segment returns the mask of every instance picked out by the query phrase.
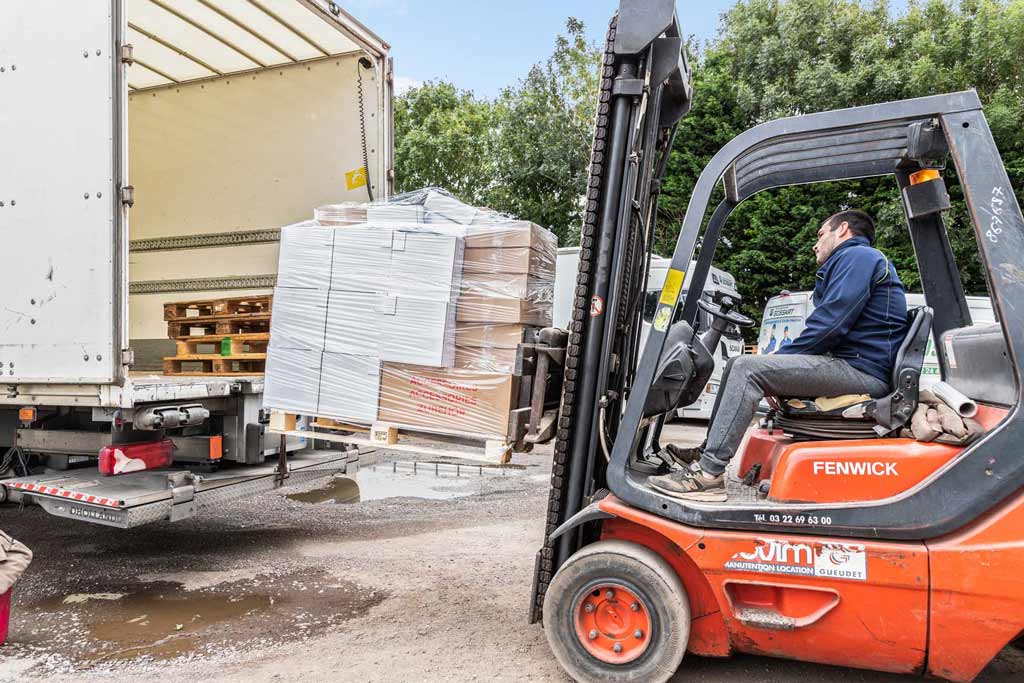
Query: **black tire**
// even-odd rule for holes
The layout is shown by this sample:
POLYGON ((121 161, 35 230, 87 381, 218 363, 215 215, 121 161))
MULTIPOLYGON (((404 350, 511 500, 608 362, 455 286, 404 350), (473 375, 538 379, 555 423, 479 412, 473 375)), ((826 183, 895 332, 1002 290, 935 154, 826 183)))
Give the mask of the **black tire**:
POLYGON ((690 609, 685 591, 673 568, 656 553, 640 545, 622 541, 602 541, 587 546, 568 559, 553 578, 546 594, 543 608, 545 633, 554 656, 570 676, 581 683, 627 682, 663 683, 675 674, 686 651, 690 629, 690 609), (649 620, 649 641, 646 649, 633 661, 623 664, 603 662, 588 651, 577 635, 576 620, 578 605, 594 587, 603 583, 620 584, 635 594, 644 604, 649 620))

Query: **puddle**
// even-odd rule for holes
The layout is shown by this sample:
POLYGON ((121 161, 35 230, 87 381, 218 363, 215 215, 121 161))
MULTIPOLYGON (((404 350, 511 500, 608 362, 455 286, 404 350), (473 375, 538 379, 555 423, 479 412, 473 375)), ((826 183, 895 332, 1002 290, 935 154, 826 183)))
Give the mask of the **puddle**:
POLYGON ((62 654, 96 666, 139 659, 164 660, 212 653, 257 639, 284 641, 301 639, 362 614, 385 599, 388 594, 316 572, 258 578, 226 584, 211 589, 187 591, 179 583, 162 581, 112 587, 110 593, 92 593, 90 597, 121 595, 119 599, 102 598, 81 600, 79 595, 53 597, 28 608, 33 614, 20 624, 36 626, 28 632, 14 633, 14 640, 38 649, 56 647, 62 654))
POLYGON ((287 494, 287 498, 294 501, 313 504, 330 502, 336 504, 356 503, 360 501, 361 492, 359 484, 353 479, 346 477, 334 477, 328 484, 323 487, 300 493, 287 494))
POLYGON ((526 466, 500 467, 488 465, 458 465, 449 463, 431 462, 394 461, 390 463, 376 464, 359 470, 354 478, 337 476, 323 487, 304 492, 288 494, 287 498, 294 501, 312 504, 346 504, 390 498, 407 497, 425 499, 444 500, 483 493, 487 481, 520 475, 526 466))
POLYGON ((161 658, 168 658, 195 651, 197 632, 209 626, 265 611, 272 606, 272 597, 265 595, 229 596, 225 595, 193 594, 184 591, 170 592, 156 592, 148 591, 126 596, 105 620, 92 623, 89 627, 90 635, 102 643, 97 653, 89 658, 97 661, 111 659, 132 659, 143 654, 161 658))

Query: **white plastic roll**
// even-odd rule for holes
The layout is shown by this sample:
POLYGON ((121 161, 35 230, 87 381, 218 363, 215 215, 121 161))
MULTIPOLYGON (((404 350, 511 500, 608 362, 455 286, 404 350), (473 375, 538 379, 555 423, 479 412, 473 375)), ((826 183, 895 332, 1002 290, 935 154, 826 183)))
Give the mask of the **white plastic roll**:
POLYGON ((935 396, 964 418, 972 418, 977 414, 978 408, 975 402, 951 386, 941 380, 929 388, 935 396))

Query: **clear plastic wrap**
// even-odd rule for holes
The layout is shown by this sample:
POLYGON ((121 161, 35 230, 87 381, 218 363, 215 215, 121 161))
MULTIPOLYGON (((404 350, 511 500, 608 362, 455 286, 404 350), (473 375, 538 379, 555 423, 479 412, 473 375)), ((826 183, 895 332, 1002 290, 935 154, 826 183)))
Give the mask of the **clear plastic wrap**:
POLYGON ((266 407, 360 423, 380 422, 423 431, 507 438, 510 412, 519 408, 518 347, 535 328, 551 325, 557 240, 553 234, 535 224, 464 204, 443 190, 429 188, 366 205, 342 204, 316 208, 314 220, 283 228, 264 397, 266 407))

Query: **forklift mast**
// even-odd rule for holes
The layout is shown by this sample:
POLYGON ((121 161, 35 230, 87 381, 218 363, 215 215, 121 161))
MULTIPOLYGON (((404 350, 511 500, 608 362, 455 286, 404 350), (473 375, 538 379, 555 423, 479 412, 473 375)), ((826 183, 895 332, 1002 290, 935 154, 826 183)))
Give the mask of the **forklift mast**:
MULTIPOLYGON (((678 122, 690 109, 692 95, 691 76, 674 0, 623 0, 610 24, 600 67, 600 83, 577 279, 570 322, 544 543, 536 558, 531 623, 539 620, 545 589, 558 567, 582 545, 581 531, 549 539, 557 527, 581 510, 593 493, 604 487, 608 450, 615 439, 622 408, 632 386, 639 356, 644 297, 656 228, 658 196, 678 122)), ((710 267, 710 259, 698 261, 692 282, 703 282, 710 267)), ((682 314, 693 321, 696 299, 682 314)), ((681 287, 681 283, 666 283, 666 288, 681 287)))

